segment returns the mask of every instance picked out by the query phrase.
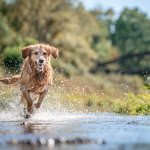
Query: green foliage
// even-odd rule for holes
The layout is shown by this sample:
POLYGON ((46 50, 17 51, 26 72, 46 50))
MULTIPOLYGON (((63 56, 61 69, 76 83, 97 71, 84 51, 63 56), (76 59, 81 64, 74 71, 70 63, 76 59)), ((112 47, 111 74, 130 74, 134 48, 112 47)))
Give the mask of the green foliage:
POLYGON ((150 97, 149 93, 144 93, 146 94, 137 94, 139 95, 130 94, 126 97, 123 99, 114 100, 113 103, 112 108, 114 112, 126 114, 135 115, 149 115, 150 113, 150 100, 149 102, 150 97))
POLYGON ((146 15, 142 13, 137 9, 135 9, 131 10, 126 8, 121 14, 119 18, 116 23, 116 28, 114 36, 114 43, 119 47, 122 54, 127 54, 133 52, 137 53, 143 51, 150 50, 149 46, 150 34, 149 28, 150 24, 150 21, 146 15))
POLYGON ((7 47, 4 52, 3 54, 3 58, 4 66, 5 66, 7 70, 12 72, 17 71, 17 73, 20 69, 20 68, 22 61, 21 53, 18 47, 14 46, 15 47, 7 47))
POLYGON ((15 41, 14 45, 8 46, 4 49, 4 52, 2 54, 2 59, 3 65, 6 69, 6 71, 11 72, 19 72, 21 67, 22 61, 21 48, 25 46, 30 44, 37 43, 37 41, 36 40, 31 38, 27 38, 22 40, 23 39, 19 38, 15 41))
MULTIPOLYGON (((129 54, 132 53, 136 54, 137 53, 148 51, 150 51, 150 32, 149 28, 150 24, 150 21, 147 16, 138 9, 129 9, 127 8, 123 10, 118 20, 116 21, 115 26, 115 31, 113 35, 112 36, 113 43, 119 48, 121 55, 129 54)), ((136 57, 131 60, 129 60, 126 62, 122 62, 122 64, 126 69, 130 69, 134 70, 138 69, 142 67, 147 67, 150 62, 149 56, 145 56, 145 57, 141 59, 136 57)))
POLYGON ((93 35, 93 40, 92 45, 93 49, 97 52, 98 58, 99 60, 97 61, 101 62, 109 60, 114 59, 117 57, 118 57, 119 53, 117 48, 113 46, 111 41, 110 38, 111 34, 110 29, 111 23, 112 25, 112 20, 114 13, 112 9, 108 9, 107 11, 97 10, 93 10, 91 13, 97 18, 99 25, 100 29, 99 27, 99 34, 94 36, 93 35))
POLYGON ((0 14, 0 42, 1 40, 0 49, 0 54, 3 50, 3 48, 10 44, 12 44, 14 36, 15 36, 15 32, 9 27, 9 25, 8 21, 6 17, 2 16, 1 12, 0 14))
POLYGON ((59 61, 55 64, 58 70, 63 70, 67 76, 71 76, 77 74, 84 74, 88 72, 90 68, 94 65, 94 61, 92 61, 97 59, 97 52, 93 50, 92 45, 94 35, 95 36, 99 36, 101 31, 98 23, 95 16, 94 16, 89 12, 85 11, 85 9, 81 6, 74 7, 70 0, 55 0, 57 1, 49 0, 50 1, 45 0, 41 1, 42 0, 32 0, 32 4, 30 0, 17 0, 13 3, 9 4, 9 9, 6 9, 5 13, 4 13, 7 17, 14 30, 21 35, 22 38, 31 37, 35 38, 40 42, 49 43, 59 48, 60 48, 60 54, 59 61), (19 16, 18 14, 19 11, 19 16))
POLYGON ((109 60, 115 59, 115 58, 119 56, 119 53, 117 48, 113 46, 112 45, 111 41, 107 40, 109 39, 104 38, 99 41, 101 42, 98 42, 98 43, 94 45, 94 49, 96 50, 99 57, 99 61, 102 62, 109 60))
MULTIPOLYGON (((110 40, 112 29, 111 31, 113 17, 114 13, 112 9, 109 9, 105 11, 101 10, 97 10, 89 11, 85 10, 82 5, 74 5, 72 0, 15 0, 11 2, 7 2, 3 0, 0 3, 0 39, 1 43, 0 48, 0 53, 12 47, 14 49, 25 46, 29 44, 33 44, 35 39, 36 42, 41 42, 48 43, 60 49, 59 60, 53 63, 59 72, 63 72, 66 76, 70 77, 76 75, 83 75, 88 74, 90 69, 95 66, 95 62, 101 62, 109 60, 114 59, 120 55, 128 54, 133 52, 136 53, 142 52, 146 50, 149 51, 149 45, 150 33, 149 28, 150 22, 146 15, 142 13, 136 9, 131 10, 127 9, 124 10, 115 24, 115 29, 114 33, 112 37, 112 41, 110 40), (27 42, 26 39, 30 39, 29 38, 34 40, 27 42), (113 40, 114 45, 111 45, 113 40)), ((145 56, 144 59, 139 60, 139 59, 135 57, 127 62, 122 62, 122 66, 128 69, 137 69, 148 66, 148 62, 150 61, 148 56, 145 56)), ((120 66, 116 65, 117 66, 110 66, 113 68, 120 66)))
POLYGON ((85 95, 84 93, 80 92, 80 94, 72 93, 71 93, 67 91, 67 96, 63 95, 64 97, 61 98, 64 103, 66 103, 66 99, 71 106, 73 108, 76 110, 83 111, 87 111, 89 112, 94 111, 99 112, 97 111, 104 112, 112 112, 121 114, 136 115, 150 115, 150 101, 149 103, 150 95, 147 93, 142 93, 137 95, 135 94, 129 94, 120 99, 109 97, 110 96, 95 95, 95 93, 88 93, 85 95), (79 104, 81 105, 76 105, 79 104))
POLYGON ((7 17, 13 29, 23 37, 21 38, 25 38, 26 36, 31 37, 31 36, 41 42, 49 43, 59 48, 60 48, 60 54, 59 60, 55 65, 59 71, 63 71, 66 76, 70 76, 79 74, 82 75, 87 73, 94 64, 95 61, 100 58, 103 60, 111 58, 116 56, 117 51, 115 48, 111 49, 112 46, 110 41, 107 38, 109 33, 107 27, 106 23, 97 20, 97 16, 92 12, 86 11, 82 5, 74 6, 70 0, 55 0, 57 1, 49 0, 50 1, 44 0, 43 1, 37 0, 32 0, 32 4, 30 0, 23 1, 25 0, 17 0, 13 3, 9 4, 9 9, 6 8, 5 14, 7 17), (97 37, 98 41, 96 43, 95 41, 97 37))

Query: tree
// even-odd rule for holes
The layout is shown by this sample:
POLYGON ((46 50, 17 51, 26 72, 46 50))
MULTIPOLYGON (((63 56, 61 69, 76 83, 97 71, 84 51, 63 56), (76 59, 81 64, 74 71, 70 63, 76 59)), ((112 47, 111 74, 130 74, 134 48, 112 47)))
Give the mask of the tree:
MULTIPOLYGON (((119 18, 116 22, 115 25, 115 32, 112 34, 112 38, 113 44, 119 48, 121 56, 122 55, 137 54, 143 52, 149 52, 150 50, 150 31, 149 29, 150 25, 150 21, 147 16, 138 9, 131 9, 125 8, 127 9, 124 9, 119 18)), ((135 57, 127 61, 122 61, 121 64, 124 69, 135 70, 141 69, 141 67, 149 67, 150 62, 149 55, 144 55, 144 57, 135 57)))
POLYGON ((55 64, 59 70, 63 70, 66 75, 80 74, 87 73, 94 62, 93 60, 97 59, 97 52, 92 48, 93 37, 100 35, 100 28, 97 20, 95 16, 91 13, 85 10, 83 6, 79 5, 80 6, 74 6, 70 0, 28 0, 16 0, 12 3, 10 3, 3 13, 3 15, 7 16, 9 23, 18 35, 21 35, 22 39, 27 37, 31 37, 36 39, 40 42, 48 43, 60 48, 60 54, 59 60, 57 64, 55 64))
POLYGON ((6 46, 12 44, 13 42, 13 38, 15 37, 15 33, 12 28, 7 24, 9 24, 7 18, 3 16, 2 15, 0 12, 0 43, 1 41, 0 48, 0 53, 3 51, 6 46))
POLYGON ((100 29, 99 34, 98 36, 93 37, 93 40, 92 45, 93 49, 97 51, 98 59, 97 61, 96 59, 96 63, 99 63, 104 62, 109 60, 114 59, 119 56, 118 50, 117 48, 113 46, 111 41, 110 38, 111 35, 110 28, 113 21, 114 11, 112 9, 104 10, 106 11, 99 9, 99 10, 96 9, 91 11, 91 13, 97 18, 99 25, 100 29))

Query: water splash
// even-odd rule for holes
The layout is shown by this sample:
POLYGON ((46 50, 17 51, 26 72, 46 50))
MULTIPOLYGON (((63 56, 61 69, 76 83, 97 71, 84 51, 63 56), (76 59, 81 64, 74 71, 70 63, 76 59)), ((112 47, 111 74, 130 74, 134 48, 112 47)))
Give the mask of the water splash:
MULTIPOLYGON (((41 108, 35 112, 36 113, 32 116, 32 120, 35 121, 61 121, 84 117, 83 116, 80 112, 76 113, 73 109, 73 107, 68 102, 67 106, 62 99, 62 89, 60 89, 60 91, 56 93, 55 94, 55 90, 50 90, 49 94, 45 98, 41 108), (74 112, 70 114, 69 112, 74 112)), ((0 95, 1 98, 0 103, 0 121, 23 121, 24 119, 23 109, 23 105, 20 104, 20 91, 18 91, 18 87, 14 88, 15 87, 10 87, 9 90, 4 87, 5 86, 1 86, 1 90, 0 95)))

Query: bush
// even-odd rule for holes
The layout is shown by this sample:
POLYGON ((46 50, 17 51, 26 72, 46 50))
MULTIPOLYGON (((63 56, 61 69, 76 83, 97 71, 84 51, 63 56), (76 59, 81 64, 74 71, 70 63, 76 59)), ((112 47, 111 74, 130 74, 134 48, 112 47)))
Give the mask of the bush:
POLYGON ((136 94, 138 95, 132 94, 128 94, 128 96, 121 100, 115 100, 113 101, 112 110, 117 113, 127 114, 132 115, 149 115, 150 113, 150 100, 149 102, 150 97, 149 93, 144 93, 142 94, 136 94))
POLYGON ((6 70, 6 72, 16 73, 20 71, 21 66, 23 58, 22 59, 21 51, 20 49, 25 46, 36 43, 38 42, 35 39, 31 38, 27 38, 23 40, 24 39, 18 38, 13 46, 9 46, 5 48, 3 53, 2 54, 2 63, 6 70))
POLYGON ((4 52, 3 54, 3 58, 4 66, 5 66, 7 71, 13 72, 17 72, 21 69, 20 68, 22 62, 22 58, 21 53, 18 47, 16 46, 12 47, 7 47, 4 52))

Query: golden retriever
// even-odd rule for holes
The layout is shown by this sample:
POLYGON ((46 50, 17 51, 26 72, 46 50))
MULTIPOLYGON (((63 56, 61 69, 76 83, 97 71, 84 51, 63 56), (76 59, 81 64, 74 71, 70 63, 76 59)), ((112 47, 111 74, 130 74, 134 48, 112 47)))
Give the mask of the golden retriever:
POLYGON ((33 45, 30 45, 26 47, 21 50, 24 61, 21 72, 21 75, 13 76, 15 77, 2 79, 0 81, 4 83, 5 84, 20 84, 21 96, 21 101, 24 105, 24 106, 27 111, 26 118, 29 118, 30 116, 33 112, 33 108, 40 108, 40 107, 45 96, 49 88, 52 84, 52 78, 53 72, 50 61, 50 57, 51 55, 55 58, 57 58, 58 54, 58 49, 49 45, 43 44, 37 44, 33 45), (32 99, 31 96, 32 93, 38 95, 38 101, 34 104, 32 99))

